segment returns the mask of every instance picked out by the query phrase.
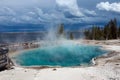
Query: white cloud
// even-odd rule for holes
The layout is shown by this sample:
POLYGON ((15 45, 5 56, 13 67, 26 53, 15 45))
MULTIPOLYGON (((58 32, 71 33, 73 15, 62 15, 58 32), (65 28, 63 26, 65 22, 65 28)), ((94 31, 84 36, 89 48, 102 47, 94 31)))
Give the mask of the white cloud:
POLYGON ((56 4, 57 2, 58 6, 62 8, 62 10, 67 11, 69 11, 72 15, 77 16, 84 16, 84 15, 80 10, 77 3, 77 0, 56 0, 56 4))
POLYGON ((23 15, 22 17, 21 15, 21 19, 22 19, 26 21, 31 21, 33 18, 29 16, 25 15, 23 15))
MULTIPOLYGON (((49 12, 49 11, 47 12, 40 8, 41 7, 36 7, 30 10, 25 11, 21 12, 22 11, 16 11, 15 9, 9 8, 5 7, 7 8, 0 8, 1 11, 0 12, 1 13, 0 18, 0 24, 6 24, 3 22, 14 23, 29 23, 34 24, 49 23, 78 23, 76 22, 80 23, 84 20, 83 19, 82 17, 75 17, 74 19, 74 16, 72 20, 72 18, 68 18, 63 14, 65 13, 56 10, 49 12)), ((96 13, 94 11, 86 9, 80 8, 81 11, 86 15, 95 15, 96 13)), ((84 17, 86 17, 85 15, 84 17)))
POLYGON ((88 15, 95 16, 97 15, 95 11, 94 10, 90 10, 82 8, 81 9, 81 10, 84 14, 88 15))
POLYGON ((29 8, 33 8, 34 6, 38 6, 42 8, 46 8, 50 9, 55 7, 55 0, 46 0, 48 1, 44 0, 0 0, 0 8, 3 7, 7 7, 5 6, 12 8, 16 9, 16 10, 29 8))
MULTIPOLYGON (((25 8, 23 9, 19 8, 15 8, 12 6, 13 7, 5 6, 5 5, 1 7, 1 2, 0 5, 0 24, 3 24, 3 22, 7 22, 12 24, 17 23, 30 23, 34 24, 49 23, 71 23, 92 22, 92 21, 97 19, 93 18, 92 17, 97 15, 95 11, 91 9, 91 10, 88 9, 84 7, 79 7, 81 6, 77 4, 77 0, 55 0, 57 1, 53 0, 56 2, 52 4, 58 5, 57 6, 57 10, 56 8, 47 9, 49 8, 42 8, 42 7, 37 5, 29 7, 25 7, 24 5, 21 6, 25 8), (60 7, 60 11, 59 9, 60 7), (72 14, 72 18, 71 16, 72 14), (90 17, 92 18, 89 18, 90 17)), ((43 2, 43 3, 47 2, 42 0, 43 2)), ((21 7, 19 4, 18 7, 21 7)), ((11 1, 11 5, 13 4, 11 1)), ((34 2, 33 2, 34 4, 36 3, 34 2)), ((43 4, 39 3, 42 5, 43 5, 43 4)), ((29 0, 24 0, 27 1, 29 0)), ((25 3, 27 4, 26 1, 25 3)), ((21 0, 17 0, 19 1, 21 0)), ((40 0, 36 0, 38 1, 40 0)), ((15 6, 15 3, 14 4, 15 6)), ((45 4, 44 5, 45 7, 45 4)))
POLYGON ((44 22, 60 22, 66 20, 65 15, 61 12, 56 11, 50 12, 45 12, 41 9, 37 7, 36 9, 35 7, 35 15, 38 15, 38 19, 44 22))
POLYGON ((99 5, 98 3, 96 7, 100 10, 112 11, 115 12, 120 13, 120 2, 116 3, 118 2, 111 3, 107 2, 100 2, 99 5))
POLYGON ((2 7, 4 8, 0 8, 0 15, 7 15, 12 16, 16 15, 15 11, 13 9, 6 7, 2 7))

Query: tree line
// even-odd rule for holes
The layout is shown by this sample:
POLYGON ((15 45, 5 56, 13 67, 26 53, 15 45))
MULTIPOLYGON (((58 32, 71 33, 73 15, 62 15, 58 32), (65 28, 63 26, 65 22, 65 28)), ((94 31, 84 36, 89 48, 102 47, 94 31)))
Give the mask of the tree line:
POLYGON ((90 29, 85 30, 84 33, 86 39, 95 40, 105 40, 116 39, 120 39, 120 26, 117 25, 117 21, 116 18, 111 20, 103 27, 99 27, 101 26, 92 25, 94 26, 90 29))

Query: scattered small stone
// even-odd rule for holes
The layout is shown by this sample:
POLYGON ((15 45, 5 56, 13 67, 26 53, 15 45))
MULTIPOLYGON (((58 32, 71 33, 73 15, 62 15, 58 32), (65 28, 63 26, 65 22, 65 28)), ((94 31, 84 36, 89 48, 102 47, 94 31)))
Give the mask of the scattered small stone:
POLYGON ((58 69, 54 68, 53 71, 56 71, 58 69))
POLYGON ((27 72, 26 69, 25 72, 27 72))
POLYGON ((91 78, 95 78, 95 76, 90 76, 91 78))
POLYGON ((118 65, 120 64, 116 64, 114 65, 118 65))

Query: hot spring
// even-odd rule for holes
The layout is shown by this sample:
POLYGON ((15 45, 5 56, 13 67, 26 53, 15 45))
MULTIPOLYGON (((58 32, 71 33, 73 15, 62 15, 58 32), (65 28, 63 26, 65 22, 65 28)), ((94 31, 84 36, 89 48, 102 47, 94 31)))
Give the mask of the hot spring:
POLYGON ((79 45, 77 44, 73 44, 69 43, 71 44, 60 44, 56 45, 44 46, 36 49, 25 51, 15 56, 14 58, 17 64, 23 66, 58 66, 67 67, 76 66, 85 65, 83 64, 87 65, 91 64, 92 57, 93 58, 99 56, 107 52, 103 50, 101 50, 99 46, 92 46, 80 44, 79 45))

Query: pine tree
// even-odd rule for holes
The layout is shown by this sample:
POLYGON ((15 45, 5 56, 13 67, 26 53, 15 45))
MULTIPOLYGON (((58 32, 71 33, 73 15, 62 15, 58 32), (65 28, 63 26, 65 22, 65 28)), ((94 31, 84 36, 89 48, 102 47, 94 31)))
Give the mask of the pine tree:
POLYGON ((60 24, 58 28, 57 36, 60 37, 65 38, 64 25, 65 24, 60 24))
POLYGON ((109 39, 110 31, 110 27, 108 23, 107 26, 106 24, 103 30, 104 32, 104 37, 107 41, 109 39))
POLYGON ((118 37, 120 40, 120 25, 118 28, 118 37))
POLYGON ((92 40, 96 39, 95 38, 95 32, 96 28, 95 24, 92 28, 92 32, 91 30, 92 34, 91 32, 92 36, 92 40))
POLYGON ((93 39, 91 38, 91 34, 90 30, 86 30, 84 31, 85 39, 93 39))
POLYGON ((110 39, 117 39, 117 25, 116 27, 117 23, 116 25, 116 19, 113 19, 115 20, 111 20, 109 23, 110 29, 110 36, 109 34, 110 39))
POLYGON ((64 33, 64 24, 60 24, 58 31, 59 36, 60 35, 63 35, 64 33))
POLYGON ((115 17, 114 20, 114 24, 115 34, 114 35, 116 40, 118 35, 117 32, 118 34, 117 25, 117 21, 115 17))
POLYGON ((74 36, 72 32, 70 32, 70 39, 73 40, 74 38, 74 36))

